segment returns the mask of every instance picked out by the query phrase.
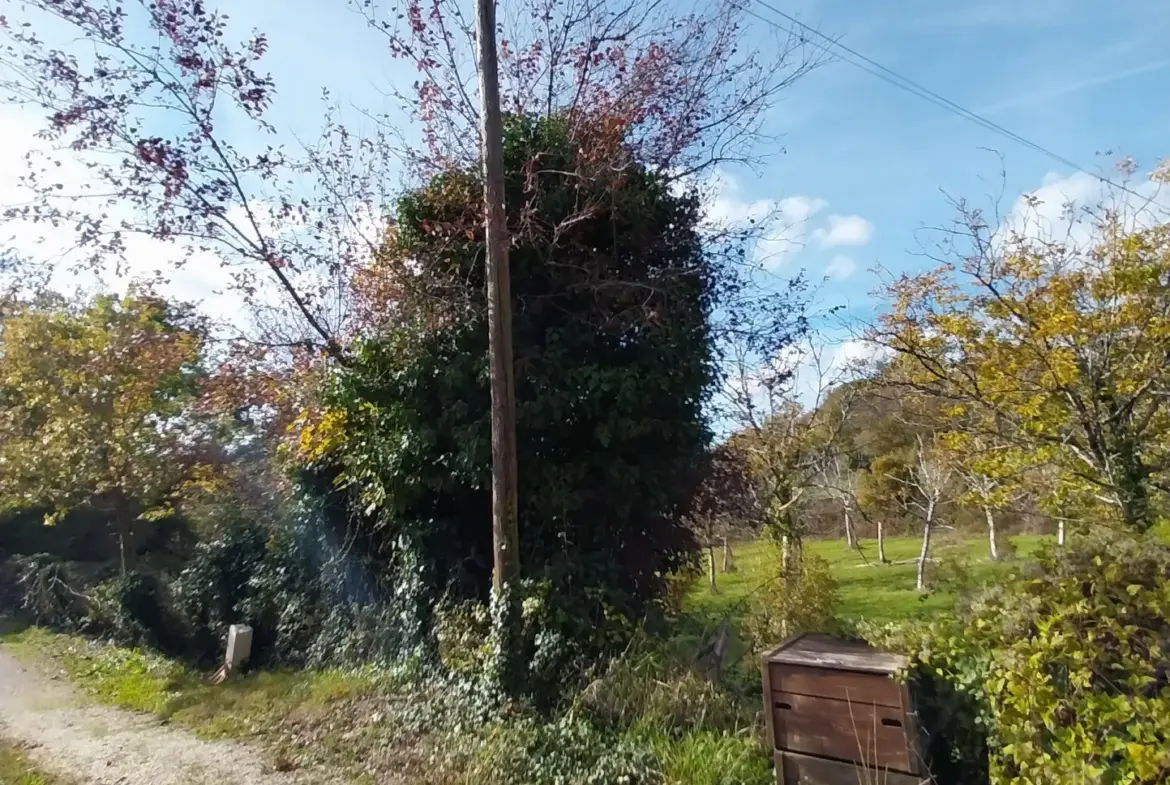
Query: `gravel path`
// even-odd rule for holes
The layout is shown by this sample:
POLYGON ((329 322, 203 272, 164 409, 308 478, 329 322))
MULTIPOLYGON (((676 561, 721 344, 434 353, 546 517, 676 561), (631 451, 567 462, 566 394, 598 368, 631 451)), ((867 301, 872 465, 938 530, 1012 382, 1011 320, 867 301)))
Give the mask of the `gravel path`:
POLYGON ((22 744, 28 754, 40 767, 90 785, 305 785, 338 781, 319 772, 302 771, 283 773, 272 771, 256 750, 240 743, 200 740, 182 729, 166 726, 149 716, 91 704, 62 680, 47 675, 43 669, 16 660, 0 649, 0 737, 22 744))

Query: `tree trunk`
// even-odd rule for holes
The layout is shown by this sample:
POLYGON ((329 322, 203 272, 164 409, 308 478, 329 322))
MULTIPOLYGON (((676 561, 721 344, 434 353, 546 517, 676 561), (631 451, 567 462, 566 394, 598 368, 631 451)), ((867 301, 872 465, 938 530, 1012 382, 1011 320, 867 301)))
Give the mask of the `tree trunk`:
POLYGON ((984 510, 988 528, 989 545, 990 557, 992 561, 999 561, 999 555, 995 520, 993 512, 990 506, 984 506, 984 510))
POLYGON ((1065 521, 1063 518, 1058 521, 1057 542, 1057 546, 1064 547, 1066 540, 1066 530, 1065 521))
POLYGON ((917 568, 916 583, 916 589, 921 592, 926 590, 925 572, 929 554, 929 549, 931 536, 933 525, 933 508, 930 508, 925 520, 921 552, 917 568))
POLYGON ((803 539, 799 534, 794 533, 783 536, 783 574, 789 585, 798 584, 801 578, 803 566, 803 539))
POLYGON ((727 536, 722 536, 722 547, 723 551, 722 560, 722 571, 725 573, 735 572, 736 568, 734 562, 734 556, 727 536))
POLYGON ((850 510, 847 505, 844 509, 844 522, 846 542, 849 549, 857 549, 857 543, 852 524, 850 510))
POLYGON ((1118 472, 1116 497, 1120 505, 1123 521, 1132 528, 1140 532, 1148 530, 1155 521, 1150 505, 1150 491, 1149 487, 1150 471, 1143 461, 1133 439, 1127 438, 1118 443, 1116 460, 1118 467, 1118 472))
POLYGON ((136 560, 136 546, 131 526, 120 523, 117 526, 117 533, 120 561, 120 567, 122 576, 126 575, 128 571, 134 568, 136 560))
POLYGON ((877 541, 878 559, 879 563, 885 564, 887 561, 884 548, 884 522, 880 520, 877 523, 877 541))
POLYGON ((484 186, 489 371, 491 400, 493 573, 493 587, 499 595, 505 586, 519 577, 519 541, 517 517, 517 464, 515 422, 515 391, 513 358, 510 278, 508 252, 509 242, 505 211, 503 146, 496 41, 496 4, 494 0, 478 0, 476 18, 481 109, 481 148, 483 164, 484 186))
POLYGON ((787 576, 791 561, 791 544, 789 534, 783 534, 781 538, 781 549, 782 571, 787 576))
POLYGON ((112 501, 110 512, 119 550, 120 573, 124 576, 134 568, 136 560, 136 545, 133 528, 134 519, 131 513, 130 506, 124 495, 119 491, 115 495, 112 501))
POLYGON ((708 548, 709 562, 709 586, 712 593, 718 592, 716 576, 716 560, 714 546, 709 544, 708 548))

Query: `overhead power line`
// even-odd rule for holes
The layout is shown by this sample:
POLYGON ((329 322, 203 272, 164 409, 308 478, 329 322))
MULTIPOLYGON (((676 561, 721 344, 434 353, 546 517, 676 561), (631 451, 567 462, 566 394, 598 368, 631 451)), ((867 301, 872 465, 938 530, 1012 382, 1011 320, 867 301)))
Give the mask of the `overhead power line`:
MULTIPOLYGON (((1045 156, 1054 161, 1135 196, 1141 196, 1128 188, 1081 166, 1075 162, 992 121, 964 107, 936 92, 880 63, 781 10, 765 0, 754 0, 755 3, 824 42, 820 44, 813 43, 825 51, 836 50, 840 59, 902 90, 1045 156)), ((786 28, 775 20, 764 17, 742 4, 741 9, 758 20, 790 34, 795 34, 793 30, 786 28)))

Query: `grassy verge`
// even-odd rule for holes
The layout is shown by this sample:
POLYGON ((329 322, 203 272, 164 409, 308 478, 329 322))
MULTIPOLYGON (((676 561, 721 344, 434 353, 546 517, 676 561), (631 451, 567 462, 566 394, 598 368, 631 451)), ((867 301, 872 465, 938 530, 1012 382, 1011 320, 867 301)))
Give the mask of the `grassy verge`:
POLYGON ((214 687, 204 683, 202 675, 157 655, 32 628, 0 636, 2 648, 18 657, 50 662, 94 700, 123 708, 150 713, 205 738, 238 738, 261 745, 278 771, 322 765, 338 771, 338 781, 365 783, 397 781, 445 785, 576 785, 592 781, 598 771, 614 774, 607 781, 621 781, 628 770, 650 774, 625 780, 658 782, 664 785, 766 785, 773 780, 768 759, 759 746, 753 723, 729 720, 726 727, 702 722, 708 704, 728 700, 719 690, 696 693, 693 680, 674 687, 671 667, 659 661, 645 679, 629 680, 631 690, 656 690, 653 712, 641 708, 615 724, 594 725, 583 716, 495 718, 485 724, 440 685, 419 684, 399 674, 372 668, 353 671, 282 671, 248 674, 214 687), (694 726, 664 720, 662 714, 700 718, 694 726))
MULTIPOLYGON (((374 748, 391 741, 396 732, 381 721, 379 706, 393 699, 401 676, 379 669, 303 671, 265 671, 236 676, 222 685, 207 685, 202 674, 152 652, 120 647, 36 628, 0 635, 0 646, 18 658, 51 663, 91 698, 101 703, 149 714, 186 729, 201 738, 231 738, 257 742, 268 751, 271 763, 280 771, 321 764, 340 769, 353 779, 378 772, 384 766, 402 766, 404 761, 391 762, 386 754, 377 755, 367 773, 363 758, 374 748)), ((403 756, 416 753, 412 745, 403 745, 403 756)))
POLYGON ((192 730, 198 737, 211 738, 262 735, 283 718, 344 699, 377 692, 390 677, 386 673, 371 669, 348 671, 270 671, 244 675, 217 687, 205 683, 202 675, 155 653, 115 646, 36 628, 30 628, 0 637, 4 648, 20 658, 47 658, 62 668, 67 676, 93 698, 102 703, 136 711, 150 713, 192 730))
POLYGON ((0 738, 0 785, 71 785, 71 781, 50 774, 38 768, 20 748, 0 738))
MULTIPOLYGON (((914 589, 916 564, 877 564, 876 541, 863 540, 860 551, 849 550, 841 540, 819 540, 806 542, 805 549, 826 560, 839 585, 840 599, 838 614, 843 619, 882 622, 929 616, 953 607, 958 596, 951 584, 922 595, 914 589)), ((728 616, 734 620, 742 617, 749 607, 751 597, 773 574, 777 557, 771 544, 762 539, 734 546, 736 572, 717 574, 716 591, 712 592, 706 578, 698 580, 687 596, 686 607, 690 612, 709 618, 728 616)), ((960 566, 965 573, 963 583, 970 588, 985 585, 1017 565, 1011 561, 997 563, 987 560, 987 542, 981 538, 939 537, 933 549, 943 565, 960 566)), ((887 538, 885 549, 888 561, 895 562, 916 558, 922 543, 917 537, 887 538)), ((1040 536, 1018 536, 1009 538, 1018 558, 1033 553, 1045 538, 1040 536)))

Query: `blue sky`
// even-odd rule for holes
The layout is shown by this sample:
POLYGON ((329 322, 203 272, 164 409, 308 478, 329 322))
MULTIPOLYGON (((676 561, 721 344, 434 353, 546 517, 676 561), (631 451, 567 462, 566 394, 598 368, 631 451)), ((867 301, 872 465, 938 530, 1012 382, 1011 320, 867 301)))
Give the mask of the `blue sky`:
MULTIPOLYGON (((1005 127, 1095 171, 1111 164, 1097 152, 1112 149, 1150 167, 1170 149, 1170 3, 1139 0, 1112 3, 1042 0, 1015 2, 992 0, 959 4, 908 0, 883 3, 825 0, 807 9, 803 18, 867 56, 1005 127)), ((787 153, 758 178, 744 179, 744 188, 751 196, 809 194, 829 202, 825 212, 860 215, 873 224, 872 242, 860 247, 821 248, 811 242, 786 263, 821 271, 834 255, 845 253, 856 262, 857 274, 826 288, 828 299, 862 305, 874 279, 864 272, 877 263, 896 271, 927 264, 914 254, 928 237, 920 228, 945 223, 953 214, 944 194, 982 199, 1001 191, 999 158, 982 148, 992 148, 1003 155, 1009 197, 1075 173, 1062 165, 895 88, 845 63, 824 67, 796 86, 783 107, 791 111, 778 121, 784 128, 787 153)))
MULTIPOLYGON (((1001 191, 999 151, 1006 169, 1006 207, 1021 193, 1047 185, 1049 194, 1088 195, 1093 182, 1064 166, 903 92, 847 64, 836 61, 816 71, 791 88, 775 108, 769 122, 784 146, 756 171, 726 170, 723 210, 733 214, 763 204, 794 206, 805 220, 788 238, 799 243, 771 264, 782 277, 803 268, 813 276, 832 275, 822 294, 827 305, 848 305, 860 315, 871 307, 866 297, 876 281, 867 271, 877 265, 899 272, 928 264, 917 254, 924 228, 944 224, 954 215, 946 195, 983 199, 1001 191)), ((1097 156, 1104 149, 1131 156, 1147 169, 1170 152, 1170 6, 1163 0, 1119 0, 1113 4, 1086 0, 900 0, 878 3, 859 0, 805 0, 795 3, 772 3, 885 65, 1092 170, 1107 171, 1111 160, 1097 156)), ((278 6, 257 0, 232 0, 229 7, 237 35, 254 26, 267 32, 271 46, 267 61, 280 91, 272 119, 280 129, 312 137, 320 123, 319 89, 327 85, 340 102, 389 109, 394 105, 378 93, 390 82, 408 86, 412 73, 387 55, 384 44, 342 0, 286 0, 278 6)), ((746 0, 761 16, 773 16, 766 8, 746 0)))
MULTIPOLYGON (((977 0, 970 2, 906 0, 878 3, 855 0, 817 0, 799 3, 772 3, 890 68, 1093 171, 1108 171, 1112 161, 1097 154, 1108 149, 1131 156, 1148 168, 1170 152, 1170 4, 1160 0, 1121 0, 1115 3, 1080 0, 977 0)), ((805 267, 814 277, 830 272, 836 279, 823 290, 826 302, 864 308, 875 279, 866 271, 878 264, 896 271, 925 265, 918 253, 923 228, 943 224, 953 215, 945 195, 984 198, 1001 191, 999 152, 1004 158, 1008 207, 1016 195, 1075 174, 1071 169, 899 90, 841 61, 823 67, 792 87, 774 111, 771 125, 785 147, 756 172, 728 171, 736 186, 730 197, 745 202, 803 197, 823 206, 807 219, 801 247, 776 264, 779 275, 805 267), (824 244, 814 238, 833 216, 861 217, 871 225, 866 244, 824 244)), ((313 119, 313 88, 326 82, 340 98, 360 103, 382 102, 375 88, 411 77, 385 55, 381 40, 361 30, 360 19, 325 0, 296 0, 275 16, 269 5, 248 0, 232 10, 236 22, 265 28, 272 42, 270 63, 281 89, 280 118, 298 127, 313 119)), ((751 5, 761 16, 774 17, 764 6, 751 5)), ((857 232, 839 239, 861 240, 857 232)))

